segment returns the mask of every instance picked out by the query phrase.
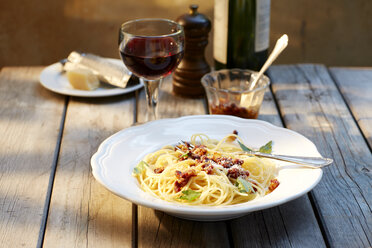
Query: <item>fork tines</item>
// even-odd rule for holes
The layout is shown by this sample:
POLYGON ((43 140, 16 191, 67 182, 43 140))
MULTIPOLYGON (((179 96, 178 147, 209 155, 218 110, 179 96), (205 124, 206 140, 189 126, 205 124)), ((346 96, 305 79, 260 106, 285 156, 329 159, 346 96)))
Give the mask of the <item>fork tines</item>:
POLYGON ((189 142, 183 141, 181 139, 181 142, 189 148, 189 147, 194 148, 194 145, 190 144, 189 142))

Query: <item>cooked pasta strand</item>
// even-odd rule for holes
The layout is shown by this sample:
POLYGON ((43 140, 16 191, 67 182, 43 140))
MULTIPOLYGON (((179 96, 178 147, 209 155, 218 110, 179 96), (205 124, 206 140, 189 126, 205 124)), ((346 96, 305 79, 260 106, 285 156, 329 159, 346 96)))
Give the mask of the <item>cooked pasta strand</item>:
POLYGON ((241 147, 233 140, 237 139, 242 143, 244 142, 235 134, 230 134, 219 141, 210 138, 204 134, 194 134, 190 139, 190 144, 180 145, 176 148, 170 145, 147 155, 142 159, 146 164, 140 172, 134 175, 138 180, 143 190, 157 197, 170 202, 178 202, 190 205, 220 206, 237 204, 246 202, 269 193, 269 187, 272 180, 274 180, 277 174, 277 167, 272 161, 265 159, 254 157, 243 153, 241 147), (185 199, 184 195, 191 192, 195 194, 189 199, 185 199))

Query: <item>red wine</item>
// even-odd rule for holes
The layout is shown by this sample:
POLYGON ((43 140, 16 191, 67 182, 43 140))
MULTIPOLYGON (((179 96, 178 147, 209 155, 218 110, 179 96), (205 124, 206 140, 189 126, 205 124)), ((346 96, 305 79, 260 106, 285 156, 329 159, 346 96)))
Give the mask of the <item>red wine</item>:
POLYGON ((125 45, 124 49, 120 51, 122 60, 129 70, 133 72, 137 76, 150 80, 158 79, 167 76, 174 70, 181 60, 183 56, 183 50, 179 51, 179 48, 174 39, 170 38, 133 38, 125 45))

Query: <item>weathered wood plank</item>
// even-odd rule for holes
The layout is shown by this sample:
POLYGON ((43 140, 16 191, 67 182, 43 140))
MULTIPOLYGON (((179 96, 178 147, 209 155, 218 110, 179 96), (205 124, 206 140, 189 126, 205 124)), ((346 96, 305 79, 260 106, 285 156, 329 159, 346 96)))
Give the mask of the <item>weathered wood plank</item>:
POLYGON ((252 213, 244 217, 231 221, 231 226, 235 247, 326 247, 315 217, 308 197, 305 194, 305 196, 280 206, 252 213))
POLYGON ((343 95, 362 132, 366 138, 368 142, 371 149, 372 149, 372 96, 372 68, 352 68, 330 68, 331 73, 343 95))
POLYGON ((367 247, 371 245, 372 237, 372 221, 371 206, 372 202, 371 175, 372 155, 349 111, 325 67, 320 65, 300 65, 296 66, 273 66, 269 73, 273 83, 272 87, 286 126, 305 135, 316 144, 321 154, 335 159, 334 164, 324 169, 324 175, 318 186, 311 192, 325 233, 328 244, 332 247, 367 247))
POLYGON ((41 240, 45 216, 46 218, 45 203, 47 205, 49 182, 53 168, 54 155, 59 135, 59 130, 64 108, 64 98, 48 91, 39 85, 39 74, 43 68, 2 68, 0 76, 0 169, 0 241, 1 247, 36 247, 41 240))
POLYGON ((127 95, 104 99, 85 99, 73 98, 69 101, 60 156, 55 179, 44 242, 45 247, 129 247, 131 243, 132 215, 132 204, 108 191, 95 180, 91 173, 90 158, 96 151, 100 143, 110 135, 133 124, 135 103, 134 93, 127 95))
MULTIPOLYGON (((233 238, 233 242, 236 247, 326 247, 309 199, 306 194, 305 196, 280 206, 252 213, 246 216, 230 221, 231 232, 233 238)), ((277 126, 283 126, 270 90, 265 93, 265 98, 260 111, 259 119, 269 122, 277 126)))

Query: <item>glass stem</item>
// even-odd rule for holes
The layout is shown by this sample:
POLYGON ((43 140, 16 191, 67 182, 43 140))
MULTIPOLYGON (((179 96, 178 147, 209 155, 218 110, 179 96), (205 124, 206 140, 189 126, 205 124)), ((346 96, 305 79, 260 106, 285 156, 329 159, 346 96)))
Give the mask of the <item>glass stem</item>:
POLYGON ((162 79, 154 80, 150 80, 140 79, 143 83, 145 88, 147 104, 146 122, 154 120, 158 119, 157 118, 157 111, 158 93, 160 84, 162 79))

